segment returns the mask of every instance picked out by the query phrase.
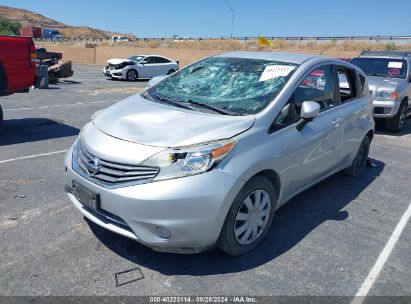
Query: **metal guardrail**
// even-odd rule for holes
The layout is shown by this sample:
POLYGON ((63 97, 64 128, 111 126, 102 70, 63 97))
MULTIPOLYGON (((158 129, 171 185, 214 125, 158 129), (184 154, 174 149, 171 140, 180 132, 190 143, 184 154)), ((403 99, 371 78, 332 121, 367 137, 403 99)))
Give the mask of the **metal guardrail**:
MULTIPOLYGON (((305 36, 306 37, 300 36, 267 36, 264 38, 274 41, 274 40, 293 41, 363 41, 377 41, 411 41, 411 36, 311 36, 313 37, 305 36)), ((131 42, 136 41, 209 41, 224 40, 249 41, 257 40, 257 36, 250 36, 248 37, 224 37, 204 38, 200 37, 196 38, 183 38, 179 37, 173 38, 160 38, 154 37, 140 38, 130 39, 131 42)), ((95 42, 102 42, 125 43, 123 42, 115 42, 110 39, 99 38, 75 37, 63 38, 63 41, 95 42)), ((34 41, 45 42, 60 42, 51 39, 35 38, 34 41)))

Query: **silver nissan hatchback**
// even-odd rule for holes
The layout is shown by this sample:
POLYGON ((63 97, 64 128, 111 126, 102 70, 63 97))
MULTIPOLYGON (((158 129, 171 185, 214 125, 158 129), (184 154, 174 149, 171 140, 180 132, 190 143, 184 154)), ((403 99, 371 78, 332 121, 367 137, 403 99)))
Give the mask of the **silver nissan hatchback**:
POLYGON ((109 230, 137 241, 156 250, 185 253, 199 252, 216 246, 231 255, 241 255, 255 248, 264 238, 268 232, 277 209, 299 193, 340 170, 354 177, 364 169, 374 131, 374 123, 371 111, 371 98, 364 73, 357 67, 336 59, 309 55, 267 52, 230 52, 203 59, 167 77, 151 87, 93 115, 65 157, 65 190, 73 204, 91 221, 109 230))

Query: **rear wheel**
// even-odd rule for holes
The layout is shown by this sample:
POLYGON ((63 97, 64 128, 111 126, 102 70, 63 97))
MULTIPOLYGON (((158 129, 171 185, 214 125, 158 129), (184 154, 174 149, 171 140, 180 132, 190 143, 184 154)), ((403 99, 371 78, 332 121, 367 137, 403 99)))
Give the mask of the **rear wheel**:
POLYGON ((2 65, 0 62, 0 96, 5 95, 6 95, 7 87, 7 81, 6 76, 2 65))
POLYGON ((168 71, 167 75, 170 75, 176 71, 172 69, 168 71))
POLYGON ((366 165, 368 157, 371 141, 370 137, 367 135, 363 140, 351 165, 351 166, 343 170, 343 174, 350 176, 357 176, 362 172, 366 165))
POLYGON ((402 128, 406 120, 407 112, 407 102, 403 101, 400 106, 399 110, 395 116, 391 118, 386 120, 386 128, 388 131, 395 132, 395 133, 401 131, 402 128))
POLYGON ((126 75, 126 79, 129 81, 136 81, 138 78, 138 74, 136 70, 129 70, 126 75))
POLYGON ((277 198, 275 194, 275 190, 270 180, 262 176, 257 176, 249 180, 237 195, 227 215, 225 222, 223 226, 217 246, 223 251, 231 255, 242 255, 252 250, 260 244, 268 232, 272 222, 275 210, 277 198))
POLYGON ((0 107, 0 128, 2 126, 3 120, 3 113, 1 105, 0 107))

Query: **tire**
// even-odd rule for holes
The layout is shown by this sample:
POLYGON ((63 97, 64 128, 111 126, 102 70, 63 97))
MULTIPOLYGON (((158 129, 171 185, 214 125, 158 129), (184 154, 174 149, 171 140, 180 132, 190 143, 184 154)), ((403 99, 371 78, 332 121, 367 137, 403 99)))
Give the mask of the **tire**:
POLYGON ((397 113, 394 117, 391 118, 386 120, 386 130, 396 133, 401 131, 402 128, 406 121, 407 111, 407 102, 403 101, 401 104, 397 113))
POLYGON ((170 75, 176 71, 173 69, 172 69, 168 71, 167 75, 170 75))
POLYGON ((345 175, 354 177, 359 175, 362 172, 366 165, 368 157, 371 141, 370 137, 367 135, 363 140, 351 165, 347 168, 342 171, 345 175))
POLYGON ((0 107, 0 128, 1 128, 3 121, 3 113, 1 105, 0 107))
POLYGON ((255 176, 247 182, 237 195, 232 204, 224 222, 217 245, 218 248, 228 254, 235 256, 246 254, 258 246, 266 236, 272 223, 273 218, 277 202, 277 198, 274 187, 270 180, 263 176, 255 176), (247 203, 254 207, 258 197, 258 190, 261 203, 259 206, 264 209, 257 214, 254 209, 251 210, 247 208, 247 203), (265 217, 260 217, 261 213, 265 213, 265 217), (252 214, 244 218, 242 217, 250 213, 252 214), (250 228, 243 228, 244 225, 250 228), (255 233, 253 227, 256 227, 255 233), (258 220, 262 221, 261 225, 258 220), (266 199, 268 196, 269 200, 266 199))
POLYGON ((6 76, 5 72, 1 63, 0 64, 0 96, 5 95, 7 95, 7 89, 8 85, 6 76))
POLYGON ((127 71, 126 78, 129 81, 137 81, 138 79, 138 73, 137 71, 132 69, 132 70, 127 71))

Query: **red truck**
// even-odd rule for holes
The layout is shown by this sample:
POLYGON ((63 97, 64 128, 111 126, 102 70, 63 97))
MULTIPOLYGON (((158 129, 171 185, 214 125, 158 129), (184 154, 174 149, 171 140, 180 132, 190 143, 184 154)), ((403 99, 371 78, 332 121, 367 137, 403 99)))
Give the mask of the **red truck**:
MULTIPOLYGON (((35 45, 32 39, 28 37, 6 36, 0 35, 0 96, 9 95, 16 92, 28 92, 29 88, 34 84, 36 76, 36 65, 37 57, 35 45)), ((0 126, 3 120, 3 113, 0 105, 0 126)))

